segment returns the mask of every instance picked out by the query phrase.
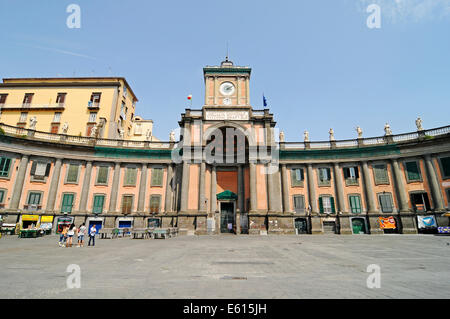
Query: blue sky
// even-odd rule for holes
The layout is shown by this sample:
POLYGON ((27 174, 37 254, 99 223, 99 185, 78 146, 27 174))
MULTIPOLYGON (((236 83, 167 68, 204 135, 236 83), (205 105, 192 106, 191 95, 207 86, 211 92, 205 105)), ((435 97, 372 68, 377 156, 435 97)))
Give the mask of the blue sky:
POLYGON ((201 108, 204 101, 203 66, 220 64, 225 57, 227 40, 230 47, 230 58, 236 65, 252 66, 251 103, 255 109, 262 109, 263 91, 280 129, 284 131, 287 141, 303 141, 303 130, 309 130, 311 140, 327 140, 330 127, 334 129, 336 139, 356 138, 356 125, 362 127, 365 137, 383 135, 384 123, 389 122, 394 134, 416 130, 414 120, 421 115, 425 128, 449 125, 450 115, 450 0, 352 0, 266 1, 258 0, 158 1, 44 0, 38 1, 0 0, 0 77, 111 76, 125 76, 139 99, 137 114, 154 120, 154 135, 166 141, 171 130, 177 127, 180 115, 188 105, 186 95, 193 94, 193 108, 201 108), (81 7, 81 29, 68 29, 66 7, 73 2, 81 7), (365 22, 369 14, 365 9, 372 2, 381 7, 381 29, 369 29, 365 22))

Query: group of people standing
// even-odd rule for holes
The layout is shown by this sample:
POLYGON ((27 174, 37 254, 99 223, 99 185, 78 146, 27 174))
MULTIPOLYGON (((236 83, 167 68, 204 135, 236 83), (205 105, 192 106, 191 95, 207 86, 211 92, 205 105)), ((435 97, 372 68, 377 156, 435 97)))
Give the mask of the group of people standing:
MULTIPOLYGON (((84 238, 87 232, 87 228, 84 223, 77 228, 74 223, 69 226, 64 226, 60 235, 59 246, 62 247, 72 247, 73 242, 73 238, 77 233, 78 240, 77 247, 84 247, 84 238)), ((93 246, 95 246, 95 236, 97 231, 95 225, 92 225, 89 231, 89 239, 88 246, 91 246, 91 241, 93 246)))

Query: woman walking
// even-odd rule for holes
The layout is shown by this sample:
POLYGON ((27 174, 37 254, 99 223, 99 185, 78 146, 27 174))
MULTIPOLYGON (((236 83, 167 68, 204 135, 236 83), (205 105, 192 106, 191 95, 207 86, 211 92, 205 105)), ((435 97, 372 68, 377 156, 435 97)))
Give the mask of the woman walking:
POLYGON ((72 247, 72 240, 76 230, 76 228, 74 224, 71 224, 71 225, 67 233, 68 238, 66 247, 72 247))
POLYGON ((83 247, 84 245, 84 239, 86 232, 87 229, 84 223, 79 227, 78 232, 78 243, 77 247, 83 247))

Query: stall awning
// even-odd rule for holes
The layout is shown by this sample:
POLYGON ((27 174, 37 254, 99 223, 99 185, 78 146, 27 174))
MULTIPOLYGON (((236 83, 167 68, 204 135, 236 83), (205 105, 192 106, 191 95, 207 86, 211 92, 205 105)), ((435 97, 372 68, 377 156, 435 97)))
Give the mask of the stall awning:
POLYGON ((39 215, 22 215, 22 221, 38 221, 39 219, 39 215))
POLYGON ((41 219, 41 223, 52 223, 53 221, 53 216, 42 216, 41 219))
POLYGON ((237 200, 238 196, 235 193, 228 190, 225 191, 219 194, 217 194, 217 199, 220 200, 237 200))

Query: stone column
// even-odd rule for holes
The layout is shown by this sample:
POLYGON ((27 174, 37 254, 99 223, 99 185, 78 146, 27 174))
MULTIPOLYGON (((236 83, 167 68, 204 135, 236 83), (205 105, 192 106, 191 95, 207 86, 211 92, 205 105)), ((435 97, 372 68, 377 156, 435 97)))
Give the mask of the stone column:
POLYGON ((145 205, 147 182, 148 169, 148 165, 147 163, 143 163, 141 168, 141 172, 139 189, 138 204, 137 211, 140 212, 144 212, 145 210, 145 205))
POLYGON ((250 166, 250 193, 250 212, 256 212, 257 210, 257 197, 256 186, 257 188, 256 181, 256 165, 254 162, 250 162, 249 166, 250 166))
POLYGON ((403 176, 402 172, 399 166, 398 161, 397 159, 392 159, 391 161, 394 180, 394 185, 396 192, 398 196, 399 209, 401 213, 404 212, 408 213, 410 212, 406 190, 405 184, 402 176, 403 176))
POLYGON ((91 178, 92 168, 92 161, 88 161, 86 164, 84 178, 83 183, 80 200, 79 211, 83 213, 87 212, 87 206, 89 191, 91 178))
POLYGON ((337 199, 337 204, 338 202, 337 208, 338 212, 347 213, 345 202, 345 199, 343 185, 343 178, 339 163, 334 163, 334 174, 335 178, 334 179, 335 183, 335 187, 337 199))
POLYGON ((428 179, 428 183, 430 188, 431 194, 433 201, 434 210, 437 211, 444 211, 444 205, 442 195, 440 190, 439 183, 433 163, 431 156, 431 155, 427 154, 426 156, 425 154, 425 166, 427 173, 428 179))
POLYGON ((402 234, 416 234, 417 232, 416 222, 415 215, 410 212, 408 201, 408 197, 406 191, 405 183, 403 178, 403 174, 399 166, 397 159, 392 159, 391 162, 392 166, 394 187, 397 195, 399 208, 399 218, 401 219, 402 229, 402 234))
POLYGON ((50 185, 49 193, 47 201, 47 205, 46 210, 49 213, 54 211, 57 192, 59 183, 60 175, 62 164, 62 160, 58 158, 59 159, 56 159, 54 168, 50 185))
POLYGON ((29 160, 29 155, 23 155, 19 165, 18 171, 16 176, 13 190, 10 203, 10 209, 18 210, 19 206, 19 205, 22 193, 26 173, 29 160))
POLYGON ((238 165, 238 197, 237 208, 239 213, 243 213, 245 210, 245 204, 244 206, 245 198, 245 187, 244 170, 242 165, 238 165))
POLYGON ((116 161, 115 165, 113 179, 111 192, 109 208, 108 213, 112 213, 116 212, 117 206, 117 201, 118 193, 120 178, 121 163, 116 161))
POLYGON ((364 188, 366 195, 368 209, 368 213, 371 214, 378 214, 379 212, 377 208, 376 203, 374 191, 372 181, 370 174, 370 172, 367 161, 363 161, 362 164, 364 183, 364 188))
MULTIPOLYGON (((268 182, 267 185, 268 191, 267 189, 268 195, 268 209, 270 213, 272 213, 276 212, 275 201, 275 195, 276 197, 275 191, 274 180, 275 174, 267 174, 267 178, 268 182)), ((269 167, 267 164, 265 167, 266 171, 270 170, 269 169, 269 167)))
MULTIPOLYGON (((216 196, 217 194, 217 183, 216 172, 216 168, 213 164, 211 167, 211 181, 210 185, 211 187, 210 202, 210 206, 211 214, 215 214, 217 207, 216 208, 217 200, 216 196)), ((216 225, 216 229, 218 226, 219 225, 216 225)))
POLYGON ((289 194, 289 186, 288 181, 286 164, 282 164, 281 168, 282 184, 283 207, 283 213, 289 213, 293 211, 290 207, 289 194))
POLYGON ((181 195, 180 210, 182 212, 186 212, 187 210, 189 187, 189 175, 190 165, 185 161, 183 162, 182 175, 181 195))
POLYGON ((206 202, 205 189, 205 182, 206 168, 206 164, 203 160, 200 165, 200 169, 199 186, 199 211, 202 212, 206 212, 207 210, 206 202))
POLYGON ((173 168, 171 164, 167 164, 167 178, 166 183, 165 202, 165 212, 172 212, 173 210, 172 206, 173 200, 172 198, 173 194, 173 187, 174 183, 173 172, 173 168))
POLYGON ((311 205, 311 213, 314 214, 318 214, 319 212, 317 200, 316 196, 315 181, 313 174, 313 171, 312 164, 307 164, 307 173, 308 189, 309 205, 311 205))
POLYGON ((383 231, 379 228, 377 220, 380 213, 377 208, 373 186, 367 161, 362 161, 362 169, 364 184, 364 189, 367 207, 368 222, 369 222, 371 234, 383 234, 383 231))

